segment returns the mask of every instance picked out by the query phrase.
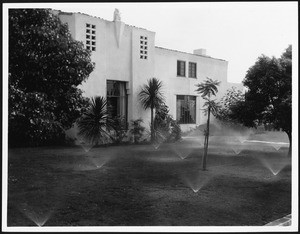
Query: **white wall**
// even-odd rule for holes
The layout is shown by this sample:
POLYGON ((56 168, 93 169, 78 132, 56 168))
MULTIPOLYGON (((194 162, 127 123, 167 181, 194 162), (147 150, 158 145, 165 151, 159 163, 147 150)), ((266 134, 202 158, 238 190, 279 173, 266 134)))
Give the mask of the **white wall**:
POLYGON ((222 97, 230 86, 227 82, 227 72, 228 62, 224 60, 166 49, 155 46, 155 33, 144 29, 132 26, 126 25, 122 22, 115 22, 79 13, 69 14, 59 14, 59 16, 63 22, 67 22, 74 39, 85 42, 86 38, 86 23, 92 24, 96 25, 96 51, 93 51, 91 58, 95 64, 95 68, 86 82, 79 86, 84 92, 85 96, 90 97, 98 95, 106 97, 106 80, 117 80, 127 82, 128 96, 128 121, 142 118, 144 122, 144 126, 149 128, 150 118, 150 110, 144 110, 139 100, 138 95, 143 85, 146 84, 148 79, 155 77, 163 82, 163 92, 171 114, 176 120, 176 95, 192 95, 197 96, 196 105, 196 124, 181 124, 182 130, 186 131, 198 125, 206 122, 206 118, 201 109, 204 101, 196 91, 196 84, 203 82, 208 77, 212 79, 221 81, 219 89, 218 98, 222 97), (148 55, 147 59, 140 59, 140 36, 147 36, 148 40, 148 55), (181 60, 186 61, 186 77, 177 77, 177 60, 181 60), (192 62, 197 63, 197 78, 188 78, 188 62, 192 62), (118 46, 118 34, 121 34, 120 39, 120 43, 118 46))
POLYGON ((166 96, 167 105, 169 106, 171 115, 176 119, 176 95, 192 95, 197 96, 196 103, 196 124, 181 124, 182 131, 186 131, 195 126, 207 122, 202 110, 203 100, 195 90, 198 88, 195 85, 204 81, 208 77, 212 79, 221 81, 219 92, 223 94, 223 90, 227 88, 227 72, 228 62, 224 60, 216 59, 208 57, 191 54, 157 47, 155 49, 156 53, 155 62, 155 76, 164 82, 164 92, 166 96), (177 76, 177 60, 186 61, 186 77, 181 77, 177 76), (188 78, 188 63, 190 62, 197 63, 197 78, 188 78))

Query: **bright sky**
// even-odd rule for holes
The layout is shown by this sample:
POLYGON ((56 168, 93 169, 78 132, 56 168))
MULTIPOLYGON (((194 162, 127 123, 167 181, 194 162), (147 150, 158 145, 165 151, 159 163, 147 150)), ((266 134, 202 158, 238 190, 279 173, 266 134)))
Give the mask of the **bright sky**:
POLYGON ((298 2, 200 2, 180 3, 176 3, 60 3, 26 4, 30 7, 49 7, 60 10, 70 12, 79 12, 100 17, 107 20, 113 20, 114 9, 118 8, 121 14, 121 18, 124 23, 147 29, 156 32, 156 46, 192 53, 194 49, 204 48, 207 52, 207 55, 229 61, 228 74, 228 81, 233 82, 241 82, 245 76, 246 72, 255 62, 258 57, 262 54, 269 56, 279 57, 291 43, 294 50, 297 46, 298 14, 297 10, 298 6, 298 2))

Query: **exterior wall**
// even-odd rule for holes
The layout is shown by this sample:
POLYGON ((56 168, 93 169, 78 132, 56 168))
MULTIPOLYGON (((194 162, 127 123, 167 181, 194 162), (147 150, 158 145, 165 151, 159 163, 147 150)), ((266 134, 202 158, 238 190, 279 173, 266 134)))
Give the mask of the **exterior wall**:
POLYGON ((196 126, 207 122, 202 110, 203 100, 200 95, 195 91, 197 87, 195 85, 204 81, 207 77, 221 81, 219 89, 220 94, 216 97, 221 97, 223 91, 227 85, 227 70, 228 62, 223 60, 216 59, 205 56, 196 55, 192 54, 169 50, 167 49, 156 47, 155 66, 155 76, 159 79, 163 81, 164 87, 164 93, 166 97, 166 103, 169 107, 171 116, 176 119, 176 95, 190 95, 197 96, 196 101, 196 124, 181 124, 182 131, 186 131, 196 126), (177 60, 181 60, 186 62, 186 76, 184 77, 177 76, 177 60), (188 78, 188 63, 190 62, 197 63, 196 78, 188 78))
POLYGON ((155 77, 163 82, 163 93, 170 110, 170 114, 176 119, 176 95, 190 95, 197 96, 196 101, 196 124, 182 124, 181 127, 184 132, 206 122, 202 109, 203 104, 203 100, 196 91, 195 85, 204 81, 207 77, 221 81, 217 98, 221 98, 229 87, 229 83, 227 83, 227 70, 228 62, 220 59, 210 58, 212 57, 187 53, 156 47, 155 46, 155 33, 144 29, 126 25, 120 21, 109 21, 99 18, 79 13, 67 13, 57 12, 62 22, 68 24, 71 34, 75 40, 82 41, 85 45, 86 35, 86 23, 96 25, 96 51, 92 51, 91 59, 95 63, 95 67, 89 78, 83 84, 79 86, 87 97, 100 96, 106 97, 106 80, 116 80, 126 82, 126 86, 128 98, 128 122, 142 117, 145 127, 149 129, 150 119, 150 110, 144 110, 139 101, 138 94, 144 84, 146 84, 148 79, 155 77), (140 36, 146 36, 148 39, 148 50, 147 59, 140 59, 140 36), (177 76, 177 60, 181 60, 186 62, 186 77, 181 77, 177 76), (188 78, 188 62, 197 63, 197 78, 188 78))
POLYGON ((63 13, 59 15, 62 22, 67 23, 74 39, 80 41, 85 42, 86 38, 86 23, 96 25, 96 51, 92 51, 91 59, 95 64, 94 70, 83 84, 79 86, 83 91, 85 97, 102 96, 106 97, 106 80, 112 80, 125 81, 128 95, 128 121, 142 118, 144 122, 145 127, 149 127, 150 119, 150 110, 143 110, 138 98, 138 94, 141 88, 154 74, 155 45, 155 33, 147 30, 127 25, 120 21, 112 22, 82 14, 68 14, 63 13), (140 59, 140 36, 146 36, 148 39, 148 54, 147 59, 140 59))

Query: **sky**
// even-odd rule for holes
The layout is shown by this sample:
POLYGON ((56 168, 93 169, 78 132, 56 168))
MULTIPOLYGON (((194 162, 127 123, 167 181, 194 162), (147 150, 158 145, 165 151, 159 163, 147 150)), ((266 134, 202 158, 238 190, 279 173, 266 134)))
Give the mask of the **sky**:
POLYGON ((258 57, 263 55, 279 57, 291 43, 296 50, 298 39, 298 17, 298 2, 198 2, 182 3, 178 2, 168 3, 115 3, 62 3, 22 4, 17 7, 47 7, 68 12, 80 12, 112 21, 115 8, 119 9, 121 15, 121 19, 124 23, 156 32, 156 46, 192 53, 194 49, 204 48, 209 56, 226 60, 229 62, 228 67, 228 82, 242 82, 248 69, 253 66, 258 57))

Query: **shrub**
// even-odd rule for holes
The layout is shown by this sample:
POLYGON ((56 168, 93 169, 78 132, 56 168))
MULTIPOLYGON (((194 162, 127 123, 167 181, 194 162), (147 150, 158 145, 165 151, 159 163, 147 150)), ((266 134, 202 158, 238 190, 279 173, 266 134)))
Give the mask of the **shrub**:
POLYGON ((173 119, 171 115, 169 115, 169 110, 168 105, 164 104, 157 108, 156 111, 155 118, 154 120, 155 138, 157 141, 172 142, 178 141, 181 137, 181 130, 180 126, 177 122, 177 121, 173 119))
POLYGON ((144 121, 140 118, 136 120, 131 120, 131 122, 132 128, 129 130, 130 134, 134 137, 133 138, 134 143, 138 143, 143 135, 143 134, 145 130, 145 128, 140 124, 144 121))

